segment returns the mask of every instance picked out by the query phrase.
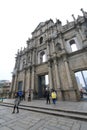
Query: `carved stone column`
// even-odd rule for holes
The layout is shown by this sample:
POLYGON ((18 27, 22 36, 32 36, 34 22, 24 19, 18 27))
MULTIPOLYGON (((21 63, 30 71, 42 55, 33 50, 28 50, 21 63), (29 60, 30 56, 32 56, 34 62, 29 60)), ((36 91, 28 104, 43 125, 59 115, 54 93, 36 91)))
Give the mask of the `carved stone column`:
POLYGON ((37 50, 33 49, 32 59, 32 63, 34 66, 35 62, 35 51, 37 50))
POLYGON ((50 46, 48 42, 47 43, 47 53, 48 61, 50 58, 50 46))
POLYGON ((64 50, 65 50, 64 41, 65 43, 63 35, 62 36, 61 31, 59 35, 61 45, 61 49, 64 50))
POLYGON ((76 96, 78 96, 77 92, 78 94, 78 90, 75 89, 77 88, 74 88, 72 81, 72 79, 70 73, 69 66, 67 61, 66 58, 64 58, 65 66, 67 77, 68 78, 69 90, 68 95, 69 93, 69 99, 75 101, 79 98, 76 96))
POLYGON ((58 71, 58 68, 56 59, 54 59, 55 72, 56 82, 56 86, 57 84, 56 89, 60 89, 60 83, 58 71))
POLYGON ((31 66, 28 71, 28 78, 29 84, 28 89, 32 88, 31 87, 31 66))
POLYGON ((29 69, 27 71, 26 78, 27 78, 26 82, 25 93, 25 97, 28 101, 29 95, 29 91, 31 88, 31 67, 29 67, 29 69))
POLYGON ((55 89, 57 90, 57 92, 58 100, 62 100, 62 99, 61 86, 60 81, 58 69, 57 60, 55 58, 54 60, 55 72, 56 84, 57 85, 55 89))
POLYGON ((53 38, 52 40, 53 52, 55 52, 55 44, 53 38))
POLYGON ((23 92, 25 92, 26 84, 26 70, 24 70, 23 75, 23 89, 22 87, 23 92))
POLYGON ((31 99, 33 99, 33 92, 35 85, 35 68, 36 67, 32 66, 32 71, 31 84, 31 91, 32 89, 31 94, 31 99))
POLYGON ((81 29, 79 27, 79 33, 82 39, 83 42, 85 39, 84 35, 82 33, 81 29))
POLYGON ((51 90, 53 88, 53 84, 52 73, 52 67, 50 62, 48 62, 48 69, 49 75, 48 73, 49 77, 49 86, 51 90))
POLYGON ((10 98, 13 97, 14 84, 15 80, 15 75, 12 76, 12 81, 10 91, 10 98))
POLYGON ((80 37, 81 37, 83 43, 83 47, 87 46, 87 40, 85 36, 80 27, 81 26, 77 26, 77 32, 78 32, 80 37))
POLYGON ((18 91, 18 71, 16 75, 15 74, 15 79, 13 89, 13 95, 14 97, 14 93, 18 91))
POLYGON ((78 32, 80 37, 81 37, 82 41, 86 40, 85 39, 85 38, 83 34, 79 25, 76 26, 76 31, 78 32))
POLYGON ((73 86, 72 87, 72 82, 70 72, 68 62, 66 56, 64 56, 64 61, 66 72, 68 80, 69 87, 72 88, 73 86))
POLYGON ((55 45, 53 38, 52 41, 53 52, 54 58, 56 56, 55 45))
POLYGON ((30 66, 32 62, 32 52, 30 50, 30 66))

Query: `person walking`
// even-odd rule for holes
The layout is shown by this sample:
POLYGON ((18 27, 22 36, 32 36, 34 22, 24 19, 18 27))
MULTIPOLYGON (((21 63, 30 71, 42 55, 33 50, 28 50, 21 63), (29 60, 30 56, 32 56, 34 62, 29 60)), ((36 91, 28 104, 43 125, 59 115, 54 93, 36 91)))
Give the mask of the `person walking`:
POLYGON ((55 90, 53 88, 51 95, 51 99, 52 97, 53 104, 56 104, 56 100, 57 96, 55 90))
POLYGON ((19 108, 20 100, 21 102, 19 95, 18 97, 18 93, 16 93, 15 96, 14 105, 12 114, 13 113, 15 113, 15 109, 17 109, 17 113, 19 113, 19 108))

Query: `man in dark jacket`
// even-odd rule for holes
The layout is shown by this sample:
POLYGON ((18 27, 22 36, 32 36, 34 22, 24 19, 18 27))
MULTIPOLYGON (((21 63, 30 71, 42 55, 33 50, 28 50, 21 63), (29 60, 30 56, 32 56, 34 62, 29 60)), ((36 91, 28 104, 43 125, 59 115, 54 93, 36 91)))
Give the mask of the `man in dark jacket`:
POLYGON ((49 88, 46 88, 46 94, 45 92, 46 98, 46 103, 48 104, 49 103, 50 105, 50 93, 49 88))

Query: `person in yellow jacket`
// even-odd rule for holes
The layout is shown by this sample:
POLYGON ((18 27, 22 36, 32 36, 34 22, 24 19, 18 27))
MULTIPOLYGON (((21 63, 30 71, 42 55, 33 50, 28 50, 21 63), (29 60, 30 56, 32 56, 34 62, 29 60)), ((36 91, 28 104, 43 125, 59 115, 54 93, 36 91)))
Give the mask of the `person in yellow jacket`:
POLYGON ((57 96, 55 90, 53 90, 51 94, 52 100, 54 105, 55 103, 56 105, 56 100, 57 96))

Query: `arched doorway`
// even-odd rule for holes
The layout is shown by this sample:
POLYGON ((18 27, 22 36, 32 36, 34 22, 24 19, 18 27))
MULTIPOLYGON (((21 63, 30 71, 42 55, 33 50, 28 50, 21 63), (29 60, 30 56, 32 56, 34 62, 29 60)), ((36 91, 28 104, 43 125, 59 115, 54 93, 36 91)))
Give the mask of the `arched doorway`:
POLYGON ((82 71, 75 72, 75 75, 77 82, 80 93, 82 101, 83 100, 87 100, 87 70, 80 70, 82 71))
POLYGON ((44 94, 45 94, 46 87, 48 87, 49 83, 48 79, 48 75, 46 74, 44 75, 39 75, 38 78, 38 98, 44 98, 44 94))

